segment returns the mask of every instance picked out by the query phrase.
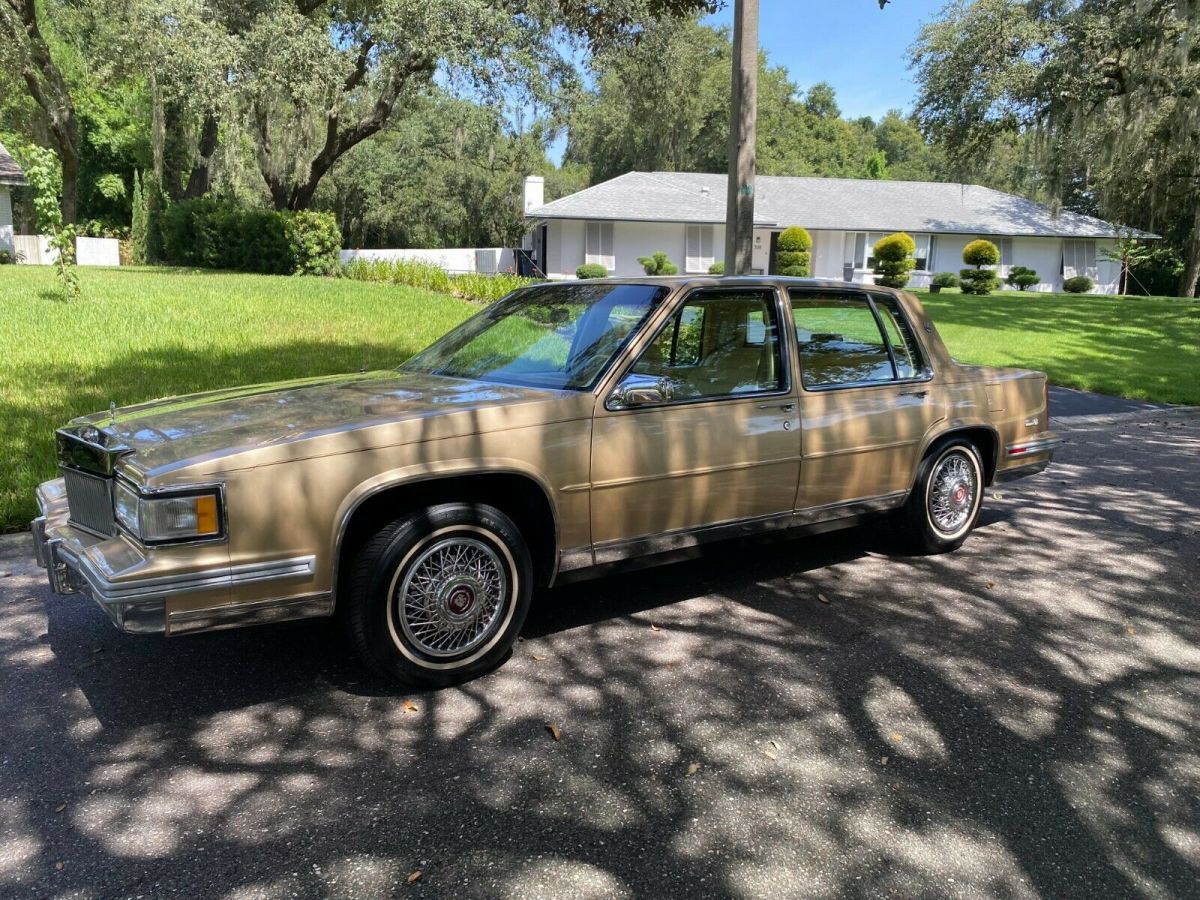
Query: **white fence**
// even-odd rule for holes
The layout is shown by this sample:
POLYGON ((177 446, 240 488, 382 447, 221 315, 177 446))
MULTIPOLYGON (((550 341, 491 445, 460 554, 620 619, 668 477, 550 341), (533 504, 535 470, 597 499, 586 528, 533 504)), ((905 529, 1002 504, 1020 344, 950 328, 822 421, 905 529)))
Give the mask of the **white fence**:
MULTIPOLYGON (((120 266, 119 240, 106 238, 76 237, 76 254, 77 264, 81 266, 120 266)), ((26 235, 16 234, 14 238, 14 245, 19 263, 37 265, 49 265, 57 262, 59 252, 49 246, 49 237, 42 235, 26 235)))
POLYGON ((506 248, 454 248, 450 249, 362 249, 341 251, 341 261, 345 264, 356 259, 393 261, 400 260, 425 262, 439 267, 450 273, 475 273, 494 274, 507 271, 516 271, 513 250, 506 248))

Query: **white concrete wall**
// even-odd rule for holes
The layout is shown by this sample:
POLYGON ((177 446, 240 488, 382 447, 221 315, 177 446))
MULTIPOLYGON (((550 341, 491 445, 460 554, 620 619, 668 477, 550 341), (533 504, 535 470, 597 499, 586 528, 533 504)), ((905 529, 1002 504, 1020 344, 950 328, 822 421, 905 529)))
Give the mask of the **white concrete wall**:
MULTIPOLYGON (((81 266, 120 266, 120 243, 117 239, 101 238, 76 237, 76 263, 81 266)), ((58 251, 49 246, 49 238, 44 235, 19 235, 14 235, 14 244, 21 263, 33 265, 51 265, 58 261, 58 251)))
POLYGON ((0 185, 0 250, 14 251, 11 198, 10 188, 5 185, 0 185))
POLYGON ((515 262, 511 248, 466 248, 432 249, 405 248, 401 249, 367 249, 341 250, 340 257, 343 264, 356 259, 393 261, 398 260, 421 261, 437 266, 451 273, 469 273, 476 272, 490 274, 515 270, 515 262))
POLYGON ((81 266, 120 266, 120 248, 118 239, 79 237, 76 240, 76 263, 81 266))

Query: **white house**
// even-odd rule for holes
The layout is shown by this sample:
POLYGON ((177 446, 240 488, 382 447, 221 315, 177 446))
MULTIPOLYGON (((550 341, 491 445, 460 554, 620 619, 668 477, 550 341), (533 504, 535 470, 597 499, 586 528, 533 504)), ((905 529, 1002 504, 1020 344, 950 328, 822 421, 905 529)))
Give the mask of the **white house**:
POLYGON ((12 187, 25 184, 25 178, 21 169, 7 152, 2 144, 0 144, 0 251, 14 252, 11 192, 12 187))
MULTIPOLYGON (((926 287, 933 272, 961 270, 963 246, 982 236, 1000 247, 1002 278, 1014 264, 1035 269, 1042 281, 1030 290, 1059 291, 1065 278, 1087 274, 1101 293, 1116 293, 1121 267, 1103 255, 1121 234, 1153 238, 1089 216, 1064 211, 1055 216, 1048 208, 1026 199, 976 185, 802 177, 758 176, 756 186, 753 269, 756 274, 773 273, 777 236, 786 226, 803 225, 813 237, 812 276, 873 284, 872 246, 882 236, 899 230, 911 234, 918 245, 911 287, 926 287)), ((577 266, 597 262, 617 276, 644 273, 636 258, 664 250, 683 273, 706 273, 714 261, 724 259, 726 175, 667 172, 632 172, 545 204, 541 177, 525 180, 525 216, 531 227, 531 248, 537 262, 549 277, 573 277, 577 266)))

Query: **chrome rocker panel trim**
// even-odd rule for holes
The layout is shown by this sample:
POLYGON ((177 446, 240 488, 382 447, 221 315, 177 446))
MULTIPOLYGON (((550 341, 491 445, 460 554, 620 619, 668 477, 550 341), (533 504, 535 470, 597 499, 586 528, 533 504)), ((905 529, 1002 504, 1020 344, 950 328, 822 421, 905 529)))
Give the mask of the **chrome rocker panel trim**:
POLYGON ((234 628, 307 618, 332 616, 333 610, 333 597, 331 593, 326 592, 287 598, 253 601, 203 609, 168 612, 166 632, 168 636, 234 628))

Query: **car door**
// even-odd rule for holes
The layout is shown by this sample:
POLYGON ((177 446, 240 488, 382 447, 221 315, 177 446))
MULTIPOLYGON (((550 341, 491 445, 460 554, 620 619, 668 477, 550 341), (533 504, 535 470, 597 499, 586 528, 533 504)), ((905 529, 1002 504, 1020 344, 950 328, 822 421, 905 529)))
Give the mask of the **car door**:
POLYGON ((594 420, 591 462, 591 520, 596 563, 685 546, 711 536, 722 536, 789 524, 799 471, 800 435, 796 390, 791 375, 791 346, 785 327, 784 296, 772 287, 701 288, 684 295, 654 336, 621 371, 613 390, 599 399, 594 420))
POLYGON ((910 487, 926 432, 944 417, 944 407, 916 335, 897 300, 890 295, 851 290, 791 288, 789 296, 796 336, 801 386, 800 397, 803 457, 796 503, 798 522, 813 521, 859 511, 859 507, 884 506, 900 502, 910 487))

